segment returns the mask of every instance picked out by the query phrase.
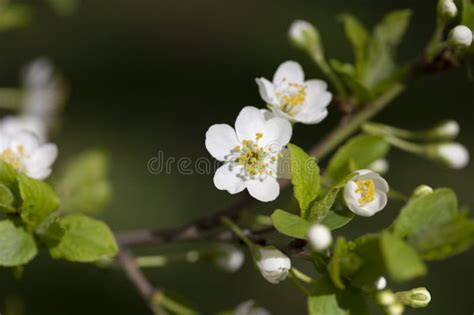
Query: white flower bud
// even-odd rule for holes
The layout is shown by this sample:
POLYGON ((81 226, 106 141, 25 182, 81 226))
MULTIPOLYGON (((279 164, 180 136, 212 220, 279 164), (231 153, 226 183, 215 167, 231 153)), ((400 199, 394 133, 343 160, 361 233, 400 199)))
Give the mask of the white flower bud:
POLYGON ((459 25, 450 31, 448 38, 448 44, 451 48, 459 50, 459 49, 463 49, 468 48, 471 46, 473 38, 472 32, 467 26, 461 25, 459 25))
POLYGON ((465 167, 469 162, 470 158, 469 153, 463 145, 459 143, 448 143, 444 144, 436 145, 436 153, 441 160, 443 162, 449 167, 456 169, 461 169, 465 167))
POLYGON ((422 196, 430 194, 433 192, 433 188, 427 185, 419 185, 414 191, 414 195, 418 196, 422 196))
POLYGON ((229 244, 220 244, 217 250, 217 253, 214 260, 215 265, 224 271, 232 273, 238 271, 242 266, 245 260, 245 255, 240 249, 233 245, 229 244))
POLYGON ((271 283, 276 284, 286 279, 291 268, 291 262, 289 258, 283 253, 279 250, 273 247, 261 247, 258 251, 258 256, 256 260, 256 264, 265 279, 271 283))
POLYGON ((377 159, 368 166, 368 170, 369 169, 379 174, 386 174, 389 168, 389 164, 387 160, 385 159, 377 159))
POLYGON ((441 124, 434 129, 435 134, 444 138, 452 139, 458 136, 458 135, 460 131, 460 127, 458 123, 454 120, 450 120, 441 124))
POLYGON ((310 23, 306 21, 300 20, 295 20, 291 25, 289 31, 289 37, 292 42, 297 46, 304 48, 308 47, 308 46, 317 41, 318 35, 316 30, 314 26, 310 23))
POLYGON ((427 307, 431 300, 431 295, 427 289, 423 287, 419 287, 421 288, 416 288, 409 291, 406 291, 397 293, 398 298, 399 298, 402 303, 409 306, 413 308, 422 308, 427 307))
POLYGON ((438 13, 441 18, 448 20, 454 18, 458 14, 458 10, 456 5, 453 0, 440 0, 438 4, 438 13))
POLYGON ((388 290, 384 290, 377 293, 376 298, 377 303, 382 306, 388 306, 392 304, 396 301, 396 297, 394 293, 392 291, 388 290))
POLYGON ((270 315, 270 312, 263 308, 256 305, 255 301, 251 300, 243 302, 239 304, 233 312, 233 315, 270 315))
POLYGON ((308 231, 308 240, 313 249, 320 251, 326 250, 331 244, 332 242, 332 238, 331 231, 326 226, 319 224, 314 224, 308 231))
POLYGON ((387 284, 386 278, 384 277, 379 277, 376 281, 374 285, 377 290, 384 290, 386 288, 387 284))
POLYGON ((345 185, 344 190, 344 199, 349 209, 356 214, 361 216, 370 217, 385 208, 388 199, 387 196, 389 189, 388 183, 379 175, 369 170, 358 170, 356 176, 345 185))

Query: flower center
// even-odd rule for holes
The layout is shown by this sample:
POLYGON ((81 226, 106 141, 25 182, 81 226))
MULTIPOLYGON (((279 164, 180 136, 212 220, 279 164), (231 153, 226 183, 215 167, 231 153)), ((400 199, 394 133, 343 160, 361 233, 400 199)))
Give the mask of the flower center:
POLYGON ((275 93, 279 100, 281 105, 281 109, 287 113, 294 114, 297 108, 304 103, 307 94, 306 89, 306 85, 298 83, 293 82, 289 82, 284 78, 280 85, 275 93))
POLYGON ((357 186, 357 188, 356 192, 361 194, 361 196, 358 201, 359 201, 360 205, 363 205, 373 201, 375 198, 375 184, 373 180, 372 179, 368 179, 366 180, 356 180, 355 182, 357 186))
POLYGON ((4 151, 0 153, 0 160, 4 160, 3 161, 8 163, 16 169, 20 171, 23 167, 21 162, 21 158, 25 156, 24 149, 25 148, 22 145, 18 146, 18 152, 15 152, 10 148, 5 149, 4 151))
POLYGON ((230 161, 233 165, 239 165, 243 166, 243 170, 241 176, 252 179, 269 175, 271 176, 275 176, 278 153, 271 148, 266 148, 259 146, 258 141, 263 137, 263 133, 256 133, 254 140, 243 140, 241 145, 236 146, 232 151, 232 153, 229 157, 230 161))

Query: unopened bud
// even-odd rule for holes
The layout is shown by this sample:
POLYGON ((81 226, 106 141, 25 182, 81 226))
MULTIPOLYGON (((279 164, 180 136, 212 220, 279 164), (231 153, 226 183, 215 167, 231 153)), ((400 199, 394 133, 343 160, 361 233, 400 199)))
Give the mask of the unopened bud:
POLYGON ((262 247, 258 249, 256 260, 256 264, 263 276, 266 280, 273 284, 277 284, 282 281, 286 279, 291 268, 291 260, 281 251, 274 247, 262 247))
POLYGON ((332 242, 332 236, 330 230, 325 226, 321 224, 314 224, 308 231, 308 238, 309 242, 313 249, 320 251, 326 250, 331 244, 332 242))
POLYGON ((386 173, 389 169, 389 164, 387 160, 385 159, 377 159, 368 166, 368 170, 369 169, 377 173, 382 175, 386 173))
POLYGON ((448 36, 448 45, 453 49, 458 50, 462 50, 470 47, 472 43, 473 37, 472 31, 466 26, 463 25, 459 25, 457 26, 451 30, 448 36))
POLYGON ((224 271, 232 273, 237 271, 241 268, 243 264, 245 259, 245 255, 240 249, 233 245, 229 244, 221 244, 217 247, 215 255, 213 259, 214 264, 219 268, 224 271))
POLYGON ((436 145, 430 150, 429 154, 434 158, 439 160, 445 164, 449 167, 456 169, 461 169, 465 167, 469 162, 470 158, 469 153, 463 145, 459 143, 447 143, 443 144, 436 145))
POLYGON ((390 290, 384 290, 377 293, 376 298, 377 303, 382 306, 388 306, 392 304, 396 301, 396 297, 394 293, 390 290))
POLYGON ((379 290, 384 290, 386 288, 387 284, 386 278, 384 277, 379 277, 374 284, 376 289, 379 290))
POLYGON ((386 307, 386 314, 389 315, 402 315, 404 311, 405 308, 404 305, 397 301, 392 304, 386 307))
POLYGON ((453 0, 440 0, 438 3, 438 13, 441 18, 447 20, 453 19, 457 15, 458 11, 457 7, 453 0))
POLYGON ((422 308, 427 307, 431 300, 431 295, 427 289, 423 287, 419 287, 421 288, 416 288, 409 291, 406 291, 397 293, 397 295, 400 301, 404 304, 413 308, 422 308))
POLYGON ((442 123, 435 127, 432 131, 433 135, 438 137, 441 138, 449 140, 453 139, 457 137, 460 131, 460 127, 458 123, 454 120, 449 120, 442 123))
POLYGON ((433 192, 433 188, 427 185, 419 185, 414 191, 414 195, 418 196, 422 196, 430 194, 433 192))
POLYGON ((302 48, 306 48, 310 45, 317 41, 319 37, 317 32, 314 26, 310 23, 306 21, 300 20, 295 20, 291 25, 289 31, 289 37, 292 42, 297 46, 302 48))

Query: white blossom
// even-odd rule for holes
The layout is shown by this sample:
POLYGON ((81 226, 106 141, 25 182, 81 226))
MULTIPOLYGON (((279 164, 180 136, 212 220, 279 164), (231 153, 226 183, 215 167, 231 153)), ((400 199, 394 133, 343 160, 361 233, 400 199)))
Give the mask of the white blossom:
POLYGON ((450 167, 456 169, 461 169, 465 167, 469 163, 470 157, 468 150, 460 143, 447 143, 445 144, 441 144, 436 147, 436 153, 441 160, 450 167))
POLYGON ((369 169, 379 174, 384 174, 388 172, 389 168, 389 162, 385 159, 381 158, 376 160, 369 165, 368 168, 369 169))
POLYGON ((452 48, 457 49, 464 49, 470 47, 472 43, 473 37, 472 31, 466 26, 462 25, 458 25, 450 31, 448 38, 448 43, 452 48))
POLYGON ((379 175, 369 170, 358 170, 356 176, 347 183, 344 188, 344 199, 349 209, 353 212, 358 215, 367 217, 372 216, 383 209, 387 203, 387 194, 389 190, 388 183, 379 175))
POLYGON ((45 141, 47 137, 47 129, 41 120, 35 117, 31 116, 6 116, 0 120, 0 133, 6 134, 8 136, 12 136, 22 131, 30 132, 36 135, 41 142, 45 141))
POLYGON ((458 10, 456 5, 453 0, 443 0, 438 3, 438 12, 440 16, 447 19, 451 19, 455 17, 458 13, 458 10))
POLYGON ((331 93, 327 91, 327 83, 321 80, 304 80, 304 73, 299 63, 292 61, 286 61, 280 65, 274 75, 272 83, 265 78, 257 78, 256 81, 259 87, 260 95, 272 110, 275 115, 285 118, 292 122, 299 122, 305 124, 316 124, 322 121, 328 114, 327 107, 331 101, 332 97, 331 93))
POLYGON ((320 251, 326 250, 331 244, 332 242, 332 238, 331 231, 325 225, 319 224, 314 224, 308 231, 308 240, 313 249, 320 251))
POLYGON ((460 131, 460 127, 457 121, 453 120, 449 120, 445 122, 436 127, 434 131, 435 134, 443 137, 451 139, 457 137, 460 131))
POLYGON ((38 179, 46 179, 50 174, 52 165, 56 159, 58 153, 57 146, 51 143, 41 144, 38 138, 33 133, 23 131, 13 135, 7 135, 0 132, 0 159, 8 163, 18 171, 20 171, 33 178, 38 179))
POLYGON ((221 269, 228 272, 232 273, 238 271, 242 266, 245 260, 245 256, 243 252, 238 248, 230 244, 220 244, 217 251, 217 254, 214 260, 215 264, 221 269))
POLYGON ((385 277, 379 277, 375 282, 375 288, 378 290, 383 290, 385 289, 387 285, 387 281, 385 277))
POLYGON ((256 263, 264 278, 268 281, 273 284, 277 284, 282 281, 286 279, 291 268, 291 262, 288 256, 287 256, 279 250, 273 247, 261 247, 258 252, 259 256, 257 258, 256 263))
POLYGON ((243 302, 237 306, 233 313, 235 315, 270 315, 270 312, 263 308, 256 305, 255 301, 251 300, 250 300, 243 302))
POLYGON ((292 126, 287 120, 274 116, 267 110, 260 110, 254 107, 245 107, 240 112, 235 123, 235 129, 226 124, 217 124, 210 127, 206 134, 206 148, 213 157, 225 163, 215 172, 214 183, 218 189, 227 191, 233 195, 246 189, 256 199, 265 202, 274 200, 279 196, 280 188, 277 180, 279 159, 283 156, 282 151, 289 142, 292 135, 292 126))

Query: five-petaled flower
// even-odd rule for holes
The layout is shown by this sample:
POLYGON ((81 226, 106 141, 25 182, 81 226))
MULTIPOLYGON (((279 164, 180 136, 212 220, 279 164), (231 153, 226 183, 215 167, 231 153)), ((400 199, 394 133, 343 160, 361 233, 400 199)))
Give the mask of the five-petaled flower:
POLYGON ((383 209, 387 203, 387 194, 389 190, 389 184, 379 175, 369 170, 358 170, 356 175, 344 186, 344 199, 349 209, 353 212, 358 215, 367 217, 372 216, 383 209))
POLYGON ((225 163, 215 172, 214 183, 217 188, 235 194, 247 189, 251 196, 261 201, 266 202, 274 200, 279 196, 280 188, 277 180, 278 174, 278 164, 283 154, 282 152, 292 137, 292 126, 288 121, 282 118, 273 116, 268 110, 261 110, 254 107, 244 107, 238 116, 235 123, 235 129, 226 124, 217 124, 210 127, 207 131, 205 145, 210 154, 215 158, 225 163))
POLYGON ((272 82, 264 78, 257 78, 256 81, 259 87, 260 95, 276 115, 287 119, 292 122, 299 122, 305 124, 316 124, 322 121, 328 114, 327 108, 332 98, 332 94, 327 91, 327 84, 321 80, 304 80, 304 73, 299 63, 292 61, 287 61, 280 65, 274 75, 272 82))
POLYGON ((11 136, 0 132, 0 160, 8 163, 18 171, 20 171, 33 178, 38 179, 45 179, 50 175, 52 165, 56 159, 58 152, 57 145, 49 143, 43 145, 34 134, 29 132, 20 132, 11 136))

